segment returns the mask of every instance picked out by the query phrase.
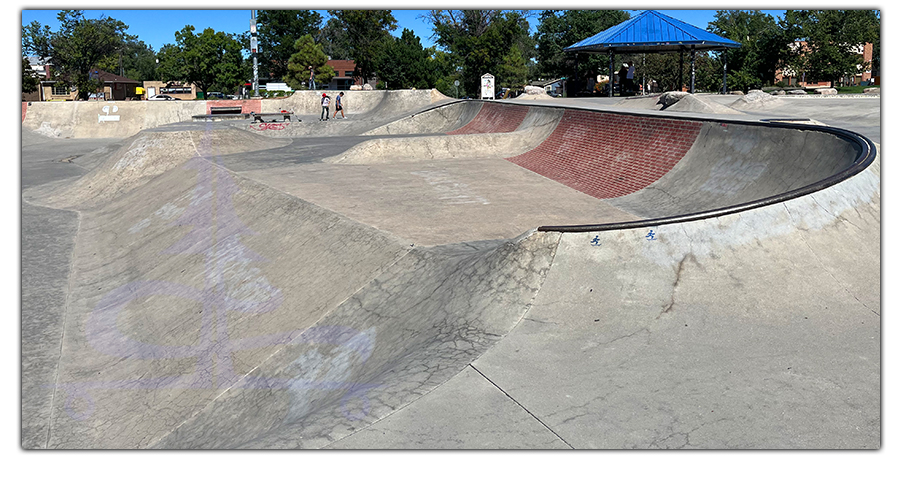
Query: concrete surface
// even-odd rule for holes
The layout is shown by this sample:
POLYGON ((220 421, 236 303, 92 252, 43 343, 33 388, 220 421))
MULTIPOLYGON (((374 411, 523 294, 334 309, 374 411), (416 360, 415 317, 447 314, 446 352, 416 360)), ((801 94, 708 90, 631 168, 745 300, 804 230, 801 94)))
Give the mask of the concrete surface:
MULTIPOLYGON (((701 110, 624 109, 615 98, 453 103, 428 90, 404 93, 370 92, 350 119, 275 129, 246 122, 191 123, 186 102, 178 112, 135 105, 119 108, 135 122, 89 121, 95 103, 23 107, 22 446, 26 448, 782 448, 872 449, 881 446, 880 155, 862 172, 822 190, 738 213, 687 222, 578 233, 533 230, 538 226, 632 222, 724 207, 792 191, 846 170, 863 151, 824 129, 760 126, 759 119, 808 118, 833 126, 843 123, 878 142, 880 101, 871 97, 847 106, 838 99, 787 99, 717 115, 707 113, 735 103, 737 96, 699 96, 701 110), (690 123, 689 148, 637 192, 606 198, 579 177, 553 179, 561 171, 555 161, 519 166, 518 157, 569 145, 594 152, 568 170, 580 176, 625 163, 625 176, 644 176, 639 157, 664 157, 655 140, 690 123), (638 130, 612 148, 593 123, 614 119, 638 130), (394 146, 406 152, 391 160, 394 146)), ((294 106, 312 107, 315 96, 297 95, 294 106)))

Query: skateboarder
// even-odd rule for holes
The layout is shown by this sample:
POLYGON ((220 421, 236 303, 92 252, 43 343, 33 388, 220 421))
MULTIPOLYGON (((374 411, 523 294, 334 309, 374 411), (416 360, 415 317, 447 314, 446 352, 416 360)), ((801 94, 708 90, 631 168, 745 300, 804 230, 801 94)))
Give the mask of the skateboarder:
POLYGON ((319 121, 327 121, 329 118, 329 109, 330 99, 325 92, 323 93, 321 102, 322 108, 322 113, 319 121))
POLYGON ((346 118, 343 111, 342 102, 342 98, 344 94, 343 92, 340 92, 338 96, 336 98, 336 109, 333 117, 337 117, 336 116, 339 110, 341 114, 342 116, 342 120, 346 118))

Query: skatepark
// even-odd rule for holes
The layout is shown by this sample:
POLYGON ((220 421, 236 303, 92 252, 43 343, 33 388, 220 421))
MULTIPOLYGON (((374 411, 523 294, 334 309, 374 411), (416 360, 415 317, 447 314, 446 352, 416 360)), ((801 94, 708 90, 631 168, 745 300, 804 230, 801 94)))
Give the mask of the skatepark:
POLYGON ((174 449, 878 449, 881 445, 881 242, 880 97, 688 95, 667 106, 656 97, 457 101, 432 90, 348 92, 344 99, 347 118, 319 122, 318 92, 298 92, 286 99, 231 101, 246 114, 292 112, 295 120, 213 119, 213 101, 37 102, 22 105, 22 447, 28 449, 139 448, 174 449))

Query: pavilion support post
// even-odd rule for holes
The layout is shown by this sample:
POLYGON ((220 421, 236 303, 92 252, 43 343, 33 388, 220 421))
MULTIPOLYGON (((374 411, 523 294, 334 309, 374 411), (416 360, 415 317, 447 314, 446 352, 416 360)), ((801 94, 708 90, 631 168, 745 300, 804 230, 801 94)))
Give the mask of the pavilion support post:
POLYGON ((690 89, 690 93, 695 93, 695 66, 696 52, 695 47, 691 46, 691 76, 690 89))
MULTIPOLYGON (((576 89, 575 87, 576 94, 580 90, 582 82, 581 83, 579 71, 578 53, 576 51, 574 55, 575 67, 575 77, 576 89)), ((573 97, 571 94, 569 97, 573 97)))
POLYGON ((727 95, 727 49, 722 51, 723 63, 723 88, 722 93, 727 95))
POLYGON ((678 91, 680 91, 684 88, 683 79, 684 56, 684 48, 682 47, 679 53, 680 54, 679 73, 679 77, 678 81, 679 85, 678 91))
POLYGON ((613 82, 614 72, 614 50, 610 49, 608 53, 609 55, 609 69, 608 96, 613 98, 613 88, 614 80, 613 82))

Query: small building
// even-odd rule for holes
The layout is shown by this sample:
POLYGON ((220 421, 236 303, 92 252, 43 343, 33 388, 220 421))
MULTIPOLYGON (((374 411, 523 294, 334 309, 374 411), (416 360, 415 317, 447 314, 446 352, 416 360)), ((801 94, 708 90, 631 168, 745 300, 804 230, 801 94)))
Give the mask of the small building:
POLYGON ((28 61, 31 68, 36 74, 40 81, 39 87, 37 91, 27 94, 23 94, 23 101, 51 101, 56 100, 63 101, 77 99, 77 90, 75 87, 56 80, 52 78, 52 69, 49 59, 41 59, 37 57, 28 57, 28 61))
POLYGON ((335 75, 329 84, 321 89, 330 90, 350 90, 351 86, 356 85, 362 86, 368 83, 375 89, 377 82, 377 77, 366 81, 356 74, 356 65, 354 60, 330 60, 325 63, 335 70, 335 75))
POLYGON ((103 93, 105 100, 140 100, 138 88, 141 86, 141 82, 136 81, 123 76, 116 75, 100 69, 95 69, 90 76, 93 78, 97 78, 103 83, 103 93))
POLYGON ((196 85, 177 81, 173 82, 153 81, 144 81, 143 84, 144 99, 161 94, 168 95, 179 100, 193 100, 197 98, 198 92, 196 85))
MULTIPOLYGON (((23 100, 38 101, 72 101, 78 99, 78 91, 75 86, 52 78, 53 74, 50 61, 32 57, 28 57, 29 63, 41 81, 39 90, 28 95, 23 95, 23 100)), ((90 95, 91 100, 101 99, 106 100, 124 100, 139 99, 141 92, 140 82, 99 69, 91 71, 91 77, 99 80, 102 84, 102 91, 90 95)))

